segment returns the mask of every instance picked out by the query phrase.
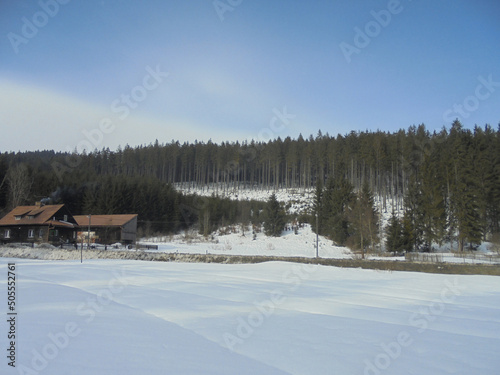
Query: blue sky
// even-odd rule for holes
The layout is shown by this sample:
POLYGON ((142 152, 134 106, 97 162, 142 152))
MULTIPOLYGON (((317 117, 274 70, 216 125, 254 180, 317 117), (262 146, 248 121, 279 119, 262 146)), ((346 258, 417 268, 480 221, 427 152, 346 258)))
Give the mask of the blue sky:
POLYGON ((334 135, 367 130, 394 131, 423 123, 432 131, 447 126, 457 117, 466 127, 489 124, 496 128, 500 121, 500 4, 497 0, 392 0, 388 1, 350 0, 337 1, 185 0, 114 1, 82 0, 43 0, 39 1, 3 1, 0 5, 0 125, 5 129, 0 140, 0 151, 52 149, 65 151, 147 144, 156 141, 241 141, 316 135, 319 130, 334 135))

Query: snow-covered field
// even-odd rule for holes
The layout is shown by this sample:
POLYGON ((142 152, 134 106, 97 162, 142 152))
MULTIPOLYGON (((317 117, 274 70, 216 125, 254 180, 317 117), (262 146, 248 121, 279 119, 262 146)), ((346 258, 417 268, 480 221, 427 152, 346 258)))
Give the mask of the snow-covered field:
POLYGON ((16 266, 17 305, 16 338, 16 368, 8 367, 6 358, 8 325, 6 314, 0 324, 0 342, 4 354, 0 364, 1 374, 107 374, 210 374, 370 374, 466 374, 497 375, 500 367, 500 285, 498 277, 441 275, 405 272, 386 272, 273 262, 247 265, 237 265, 99 260, 91 261, 42 261, 0 258, 0 290, 4 298, 3 311, 7 312, 7 262, 14 262, 16 266))

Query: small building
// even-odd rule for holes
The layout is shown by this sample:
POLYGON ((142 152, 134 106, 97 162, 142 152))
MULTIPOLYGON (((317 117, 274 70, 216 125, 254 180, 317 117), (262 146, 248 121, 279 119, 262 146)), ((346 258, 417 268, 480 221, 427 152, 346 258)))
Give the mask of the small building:
POLYGON ((6 215, 0 221, 0 240, 2 243, 17 242, 28 242, 30 243, 41 242, 57 244, 66 243, 75 243, 78 224, 67 208, 63 204, 55 205, 42 205, 39 201, 33 206, 18 206, 6 215))
POLYGON ((87 239, 89 230, 91 241, 103 244, 109 244, 118 243, 131 244, 136 242, 137 232, 137 214, 124 214, 120 215, 75 215, 74 217, 80 229, 79 228, 78 238, 83 239, 81 238, 87 239))

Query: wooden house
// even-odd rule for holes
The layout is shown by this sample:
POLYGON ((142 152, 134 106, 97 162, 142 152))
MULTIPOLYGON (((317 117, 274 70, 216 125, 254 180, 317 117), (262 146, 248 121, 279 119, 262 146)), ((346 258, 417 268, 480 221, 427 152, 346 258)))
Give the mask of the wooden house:
POLYGON ((55 244, 76 242, 76 237, 78 225, 76 221, 69 211, 63 204, 57 205, 43 205, 38 202, 33 206, 18 206, 6 215, 0 221, 0 242, 4 243, 13 242, 46 242, 55 244))

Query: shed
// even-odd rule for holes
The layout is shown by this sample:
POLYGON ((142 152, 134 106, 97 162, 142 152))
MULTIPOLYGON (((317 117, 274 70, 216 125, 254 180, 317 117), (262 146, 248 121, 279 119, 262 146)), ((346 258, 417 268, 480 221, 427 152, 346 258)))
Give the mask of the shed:
POLYGON ((90 231, 94 233, 91 236, 94 242, 98 242, 104 244, 110 244, 118 242, 128 244, 135 243, 137 235, 137 214, 122 214, 120 215, 75 215, 74 218, 80 228, 80 236, 85 237, 86 239, 88 229, 90 225, 90 231))

